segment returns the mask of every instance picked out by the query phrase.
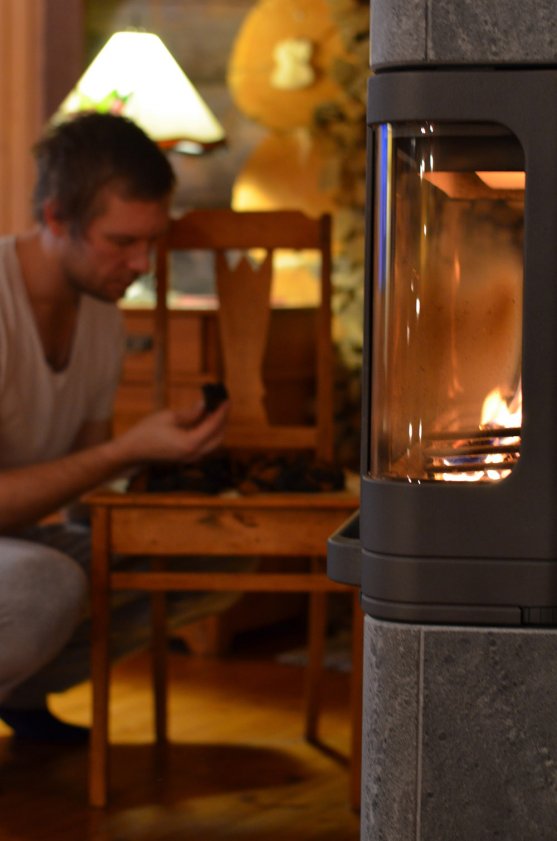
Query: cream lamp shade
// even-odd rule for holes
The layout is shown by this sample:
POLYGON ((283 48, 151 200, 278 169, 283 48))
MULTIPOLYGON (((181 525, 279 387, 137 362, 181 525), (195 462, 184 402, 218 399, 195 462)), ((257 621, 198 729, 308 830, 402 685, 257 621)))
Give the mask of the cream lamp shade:
POLYGON ((157 34, 140 31, 122 31, 112 35, 60 106, 53 119, 57 121, 76 113, 91 110, 104 111, 121 114, 133 120, 160 145, 186 152, 199 152, 222 143, 225 136, 223 128, 157 34))

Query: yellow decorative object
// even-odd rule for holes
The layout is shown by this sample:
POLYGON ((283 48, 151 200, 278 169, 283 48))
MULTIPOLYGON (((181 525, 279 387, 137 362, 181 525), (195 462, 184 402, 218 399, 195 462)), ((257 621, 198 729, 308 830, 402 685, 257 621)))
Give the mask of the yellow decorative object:
POLYGON ((325 102, 337 101, 343 98, 343 92, 330 71, 335 60, 345 55, 338 27, 333 20, 327 0, 259 0, 246 17, 235 42, 228 66, 227 84, 238 108, 252 119, 271 129, 286 130, 311 125, 316 106, 325 102), (302 57, 305 42, 311 44, 311 63, 302 57), (281 64, 277 67, 277 49, 281 64), (311 82, 308 70, 314 75, 311 82))
POLYGON ((292 38, 279 42, 275 47, 273 53, 275 64, 271 79, 271 86, 277 89, 292 91, 307 87, 315 81, 315 73, 310 63, 314 45, 307 39, 301 38, 292 38))
POLYGON ((312 136, 307 129, 299 129, 284 135, 270 134, 262 140, 249 157, 235 179, 232 196, 232 205, 235 210, 246 210, 297 209, 315 217, 335 210, 334 196, 338 189, 338 159, 335 148, 327 140, 312 136))
MULTIPOLYGON (((297 129, 285 134, 270 134, 264 138, 252 153, 235 179, 232 196, 232 207, 237 211, 290 209, 298 210, 315 217, 335 211, 334 195, 338 187, 338 162, 334 148, 328 141, 314 137, 307 129, 297 129)), ((316 268, 316 255, 312 252, 287 252, 283 250, 274 255, 275 274, 272 294, 274 300, 289 306, 316 306, 318 302, 318 286, 316 268)))

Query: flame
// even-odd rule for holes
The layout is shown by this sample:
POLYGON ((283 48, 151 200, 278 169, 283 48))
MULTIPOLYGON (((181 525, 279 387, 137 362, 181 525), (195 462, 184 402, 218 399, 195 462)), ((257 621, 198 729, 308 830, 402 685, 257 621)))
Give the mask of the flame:
POLYGON ((485 399, 482 408, 480 428, 505 428, 520 427, 522 422, 522 390, 520 386, 517 389, 510 402, 506 401, 500 389, 496 388, 491 391, 485 399))
MULTIPOLYGON (((495 388, 483 402, 481 428, 505 429, 520 428, 522 423, 522 390, 520 385, 509 403, 505 400, 499 388, 495 388)), ((505 478, 510 474, 511 470, 499 470, 486 470, 487 479, 495 481, 505 478)), ((493 454, 486 456, 486 463, 497 464, 503 464, 505 459, 503 454, 493 454)), ((507 443, 520 445, 520 436, 506 437, 507 443)))
MULTIPOLYGON (((510 401, 505 399, 500 389, 496 388, 489 393, 483 402, 481 415, 480 430, 493 430, 492 444, 494 448, 503 443, 508 447, 516 447, 515 461, 518 455, 521 440, 520 431, 522 420, 522 390, 520 384, 510 401)), ((495 452, 485 455, 484 462, 485 467, 480 470, 445 473, 441 474, 440 479, 447 482, 462 482, 499 481, 510 475, 512 468, 512 464, 508 469, 501 466, 509 462, 509 455, 504 452, 495 452), (490 470, 489 465, 495 466, 490 470)), ((446 458, 445 465, 454 464, 454 458, 458 457, 455 450, 455 457, 446 458)))

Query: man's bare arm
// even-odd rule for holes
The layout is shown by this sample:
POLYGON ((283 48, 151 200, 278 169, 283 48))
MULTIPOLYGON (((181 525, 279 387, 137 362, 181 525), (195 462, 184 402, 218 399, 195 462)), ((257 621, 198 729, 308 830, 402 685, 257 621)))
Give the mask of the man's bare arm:
MULTIPOLYGON (((72 448, 72 452, 96 446, 110 439, 112 427, 112 422, 110 418, 104 420, 90 421, 84 424, 76 437, 72 448)), ((89 521, 89 508, 79 497, 64 504, 63 511, 63 517, 66 522, 78 524, 87 524, 89 521)))
POLYGON ((89 490, 121 474, 135 465, 155 461, 195 461, 218 446, 223 436, 227 409, 225 405, 209 416, 203 418, 201 408, 182 412, 163 410, 147 417, 121 435, 107 441, 75 451, 64 457, 49 462, 3 471, 0 475, 0 532, 6 532, 35 521, 59 509, 89 490))
POLYGON ((110 419, 95 421, 90 421, 84 424, 77 436, 72 447, 72 451, 82 450, 108 441, 111 437, 111 433, 112 423, 110 419))

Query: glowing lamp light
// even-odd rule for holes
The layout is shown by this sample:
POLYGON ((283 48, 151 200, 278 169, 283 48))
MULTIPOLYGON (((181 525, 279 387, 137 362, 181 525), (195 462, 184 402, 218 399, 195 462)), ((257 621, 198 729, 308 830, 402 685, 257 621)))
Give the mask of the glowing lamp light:
POLYGON ((113 34, 62 103, 54 116, 54 120, 60 120, 75 113, 92 110, 116 113, 129 117, 162 146, 189 153, 199 153, 223 143, 225 136, 223 128, 160 38, 154 34, 140 31, 124 31, 113 34))

